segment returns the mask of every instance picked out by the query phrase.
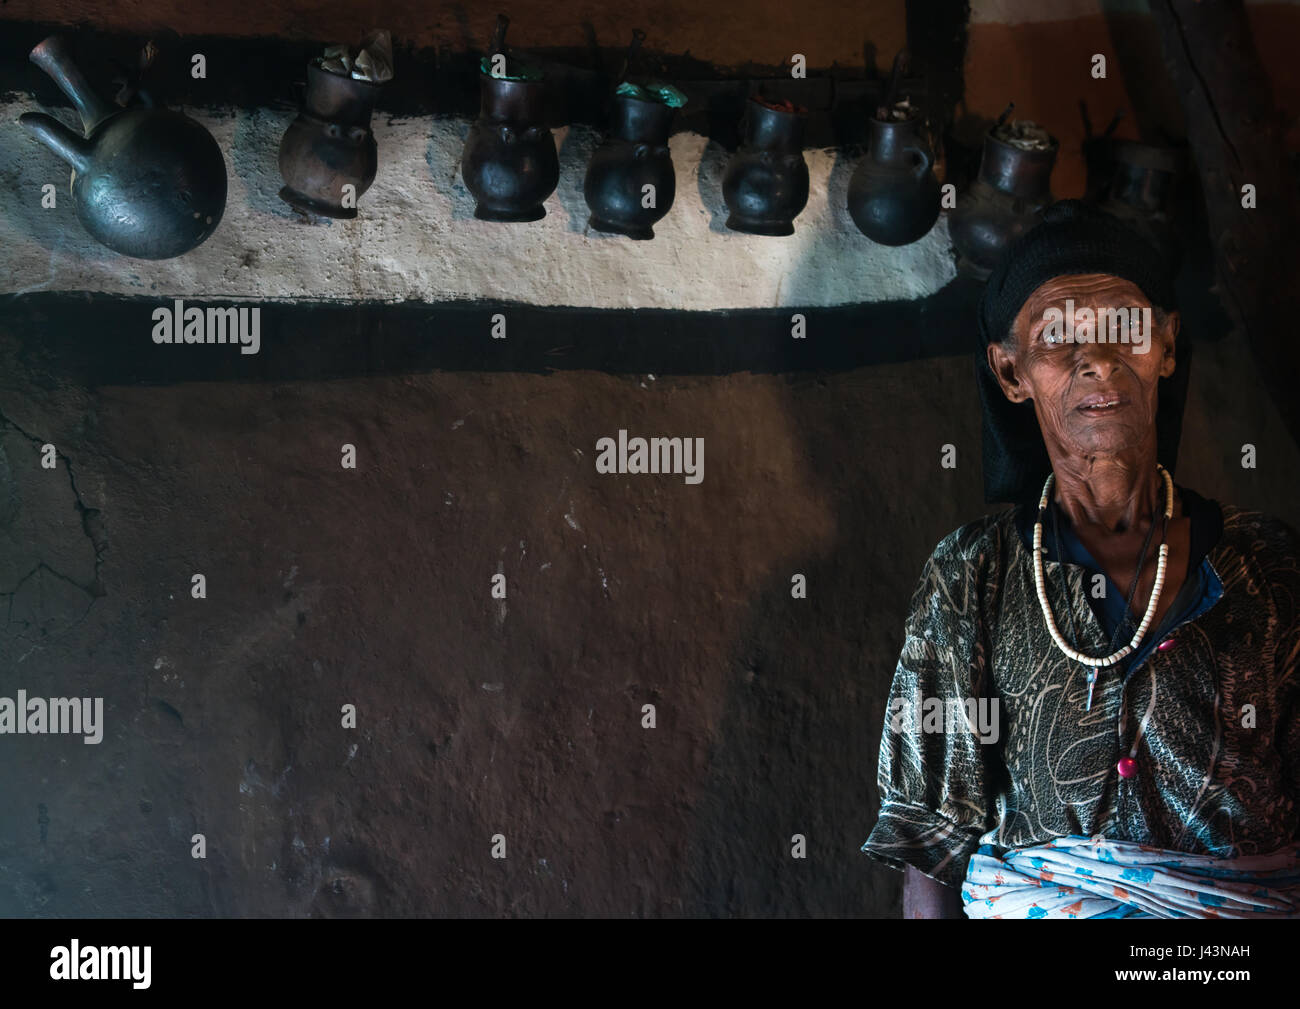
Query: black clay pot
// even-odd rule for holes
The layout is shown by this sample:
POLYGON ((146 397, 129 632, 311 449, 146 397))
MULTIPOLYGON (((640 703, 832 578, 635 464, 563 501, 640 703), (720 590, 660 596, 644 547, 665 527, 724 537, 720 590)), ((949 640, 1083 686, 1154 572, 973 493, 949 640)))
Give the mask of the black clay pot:
POLYGON ((553 137, 545 122, 544 105, 545 85, 544 81, 500 79, 481 72, 481 109, 479 119, 471 126, 460 164, 464 182, 477 201, 476 217, 485 220, 516 222, 534 221, 545 217, 544 200, 555 190, 559 176, 558 158, 553 137))
POLYGON ((88 85, 60 37, 50 37, 31 50, 30 59, 53 79, 79 112, 84 130, 80 134, 44 113, 25 113, 18 122, 74 168, 72 191, 77 217, 98 242, 123 255, 154 260, 175 257, 195 248, 217 228, 223 214, 228 189, 223 153, 210 133, 196 121, 180 113, 158 108, 137 107, 121 109, 102 100, 88 85))
POLYGON ((809 194, 809 175, 802 153, 802 141, 807 117, 806 112, 777 110, 751 98, 748 107, 744 142, 728 164, 722 183, 724 199, 730 213, 725 225, 730 229, 750 234, 784 236, 794 234, 793 219, 805 208, 809 194))
POLYGON ((377 173, 377 145, 370 127, 371 116, 383 85, 346 76, 309 64, 304 106, 283 136, 279 151, 279 169, 285 184, 278 196, 295 208, 331 218, 349 219, 357 217, 355 201, 370 187, 377 173), (349 199, 345 186, 354 187, 349 199))
POLYGON ((607 136, 594 153, 584 181, 584 196, 590 209, 589 226, 598 231, 621 234, 637 240, 652 239, 654 234, 652 225, 666 215, 675 197, 675 173, 668 146, 668 138, 675 110, 665 103, 621 95, 614 98, 613 124, 607 136), (647 206, 646 186, 652 186, 653 206, 647 206))
POLYGON ((1111 153, 1113 171, 1107 194, 1100 204, 1101 208, 1124 221, 1163 252, 1172 269, 1176 270, 1181 260, 1183 246, 1172 211, 1176 186, 1182 171, 1183 159, 1178 149, 1146 144, 1128 139, 1113 142, 1111 153))
POLYGON ((969 190, 959 198, 949 221, 952 241, 959 254, 959 266, 967 273, 979 279, 986 279, 1013 242, 1036 222, 1038 213, 1053 201, 1050 191, 1050 178, 1059 146, 1053 138, 1051 148, 1040 150, 1025 150, 998 139, 991 129, 985 137, 979 173, 969 190))
POLYGON ((940 189, 932 170, 932 156, 919 135, 919 117, 900 121, 871 120, 870 150, 854 171, 848 189, 847 208, 858 229, 873 241, 886 246, 902 246, 916 241, 928 233, 938 217, 940 206, 940 189))

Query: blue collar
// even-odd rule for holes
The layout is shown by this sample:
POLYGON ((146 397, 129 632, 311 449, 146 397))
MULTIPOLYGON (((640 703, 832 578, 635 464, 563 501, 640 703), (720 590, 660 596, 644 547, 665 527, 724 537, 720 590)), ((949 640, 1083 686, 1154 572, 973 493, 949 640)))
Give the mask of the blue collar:
MULTIPOLYGON (((1189 489, 1178 486, 1185 510, 1191 519, 1190 548, 1188 576, 1173 605, 1155 633, 1148 633, 1139 649, 1119 664, 1127 672, 1138 667, 1162 639, 1176 627, 1208 610, 1224 594, 1222 585, 1207 556, 1221 536, 1223 527, 1222 509, 1217 501, 1204 498, 1189 489)), ((1109 643, 1126 616, 1126 600, 1079 539, 1064 514, 1054 508, 1044 515, 1043 543, 1045 560, 1058 561, 1052 518, 1054 511, 1064 563, 1084 568, 1083 584, 1088 601, 1109 643), (1097 574, 1104 579, 1104 596, 1095 598, 1092 590, 1097 574)), ((1022 504, 1016 509, 1015 524, 1026 549, 1032 551, 1033 527, 1037 517, 1037 500, 1030 504, 1022 504)), ((1071 627, 1058 619, 1058 625, 1068 641, 1073 637, 1071 627)), ((1125 644, 1132 630, 1115 645, 1125 644)), ((1136 618, 1129 626, 1136 629, 1136 618)))

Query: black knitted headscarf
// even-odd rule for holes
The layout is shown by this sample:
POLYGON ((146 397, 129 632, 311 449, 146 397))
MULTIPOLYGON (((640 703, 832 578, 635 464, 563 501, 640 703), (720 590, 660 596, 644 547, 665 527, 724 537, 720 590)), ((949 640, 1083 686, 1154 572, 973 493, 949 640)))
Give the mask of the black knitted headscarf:
MULTIPOLYGON (((985 349, 989 343, 1004 340, 1022 306, 1040 285, 1058 276, 1092 273, 1108 274, 1133 282, 1154 305, 1168 311, 1177 309, 1172 275, 1160 252, 1121 221, 1091 205, 1067 199, 1049 206, 1041 214, 1041 221, 1015 242, 990 277, 979 306, 980 347, 976 360, 977 380, 983 408, 983 464, 986 501, 1016 503, 1036 500, 1051 468, 1032 402, 1013 403, 1006 398, 988 364, 985 349)), ((1183 355, 1189 350, 1181 328, 1174 347, 1177 365, 1172 377, 1159 379, 1156 423, 1159 461, 1173 474, 1187 388, 1188 362, 1183 355)))

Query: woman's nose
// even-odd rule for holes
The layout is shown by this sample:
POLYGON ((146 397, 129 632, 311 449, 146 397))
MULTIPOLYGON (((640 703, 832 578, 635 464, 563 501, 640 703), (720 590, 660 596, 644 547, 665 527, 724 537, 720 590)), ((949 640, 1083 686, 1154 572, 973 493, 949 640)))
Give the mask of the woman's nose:
POLYGON ((1083 374, 1095 375, 1105 378, 1120 368, 1122 362, 1121 355, 1129 349, 1124 344, 1099 342, 1076 344, 1076 356, 1077 366, 1083 374))

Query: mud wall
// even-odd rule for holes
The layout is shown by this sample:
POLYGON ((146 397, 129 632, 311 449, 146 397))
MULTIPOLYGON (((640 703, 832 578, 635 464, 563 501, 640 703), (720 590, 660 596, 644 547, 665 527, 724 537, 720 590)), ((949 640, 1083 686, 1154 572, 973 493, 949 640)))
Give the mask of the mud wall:
MULTIPOLYGON (((0 915, 350 916, 431 915, 897 915, 900 878, 857 851, 876 817, 875 758, 907 601, 934 542, 983 511, 977 403, 964 316, 972 292, 955 280, 943 220, 921 244, 894 254, 870 247, 837 210, 857 153, 828 146, 810 152, 815 197, 792 240, 753 239, 721 229, 715 179, 726 153, 699 133, 673 137, 684 200, 645 256, 584 232, 576 177, 594 136, 578 125, 560 143, 566 172, 543 223, 495 232, 466 215, 451 158, 467 121, 414 116, 378 123, 389 160, 358 221, 309 226, 276 204, 272 146, 293 108, 194 107, 223 137, 233 163, 232 224, 191 259, 127 266, 82 236, 68 206, 6 205, 0 381, 0 695, 103 697, 104 738, 0 736, 0 915), (154 347, 148 313, 175 296, 260 306, 266 325, 261 353, 243 359, 232 347, 154 347), (596 472, 597 440, 619 433, 704 439, 703 478, 596 472), (485 321, 497 308, 527 319, 502 347, 492 346, 485 321), (811 346, 790 349, 790 315, 807 314, 811 346), (792 835, 806 838, 807 859, 791 858, 792 835)), ((1188 306, 1199 335, 1177 478, 1207 495, 1300 522, 1300 453, 1284 432, 1240 338, 1216 325, 1211 291, 1188 306), (1256 446, 1258 467, 1241 468, 1242 444, 1256 446)), ((952 120, 957 137, 1014 98, 1023 115, 1073 123, 1081 84, 1049 69, 1070 52, 1143 44, 1142 9, 1070 4, 1046 21, 1016 3, 972 4, 952 120)), ((386 22, 419 46, 467 52, 490 33, 491 15, 444 4, 364 7, 269 4, 232 14, 177 4, 19 3, 2 12, 24 30, 50 20, 111 31, 331 39, 386 22)), ((643 24, 653 45, 719 64, 723 75, 780 63, 798 36, 816 68, 860 62, 870 40, 881 71, 927 13, 902 3, 867 6, 850 25, 832 3, 745 20, 690 4, 662 6, 643 24)), ((511 8, 512 25, 542 47, 618 46, 634 24, 610 7, 533 3, 511 8)), ((64 171, 11 126, 0 131, 3 170, 19 195, 64 171)), ((1093 117, 1104 125, 1113 96, 1176 131, 1176 104, 1125 77, 1107 82, 1093 117)), ((1066 140, 1056 195, 1082 192, 1083 156, 1066 140)), ((1280 94, 1294 102, 1296 81, 1268 31, 1260 32, 1280 94)), ((1251 13, 1264 26, 1295 23, 1295 5, 1258 5, 1251 13)), ((9 92, 7 121, 37 102, 23 89, 9 92)))

